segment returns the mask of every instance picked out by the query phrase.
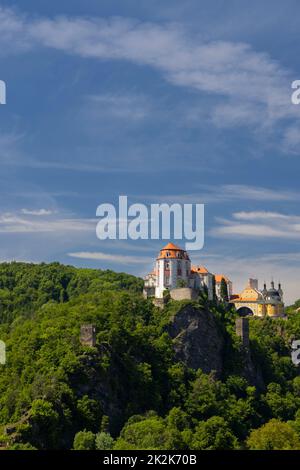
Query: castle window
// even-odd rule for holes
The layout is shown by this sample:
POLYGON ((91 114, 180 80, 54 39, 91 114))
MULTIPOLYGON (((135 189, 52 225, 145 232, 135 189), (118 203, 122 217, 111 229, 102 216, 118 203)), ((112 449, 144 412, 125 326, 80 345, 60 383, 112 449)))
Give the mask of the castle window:
POLYGON ((180 276, 182 275, 181 262, 179 261, 177 261, 177 275, 180 276))

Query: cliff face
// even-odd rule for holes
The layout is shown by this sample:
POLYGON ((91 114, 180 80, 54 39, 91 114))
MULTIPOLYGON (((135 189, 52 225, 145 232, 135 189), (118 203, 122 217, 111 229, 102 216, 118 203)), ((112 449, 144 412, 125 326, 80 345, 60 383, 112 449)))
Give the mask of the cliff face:
POLYGON ((220 376, 222 372, 223 359, 222 354, 224 343, 223 337, 218 327, 217 322, 212 313, 206 310, 202 310, 197 308, 192 305, 186 305, 180 309, 172 319, 170 324, 168 325, 167 330, 174 342, 174 347, 176 360, 184 362, 187 366, 196 369, 200 368, 203 372, 208 373, 215 370, 217 376, 220 376))
MULTIPOLYGON (((197 308, 191 304, 182 307, 173 317, 167 328, 168 333, 173 340, 175 355, 175 360, 181 361, 194 370, 200 369, 205 373, 215 372, 216 379, 224 377, 225 347, 225 339, 224 334, 220 329, 214 316, 209 310, 197 308)), ((246 379, 250 384, 255 385, 258 389, 263 390, 265 386, 259 364, 255 364, 252 357, 250 347, 241 347, 238 359, 238 374, 246 379)))

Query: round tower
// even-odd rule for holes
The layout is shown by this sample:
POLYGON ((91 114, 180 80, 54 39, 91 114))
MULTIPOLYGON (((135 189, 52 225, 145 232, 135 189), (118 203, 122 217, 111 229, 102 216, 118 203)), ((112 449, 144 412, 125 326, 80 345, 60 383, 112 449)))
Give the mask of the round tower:
POLYGON ((156 281, 155 298, 163 298, 163 292, 167 289, 172 289, 178 287, 179 280, 182 280, 184 284, 188 287, 191 273, 191 263, 187 252, 179 247, 172 243, 168 243, 165 247, 161 249, 156 260, 156 272, 157 274, 156 281))

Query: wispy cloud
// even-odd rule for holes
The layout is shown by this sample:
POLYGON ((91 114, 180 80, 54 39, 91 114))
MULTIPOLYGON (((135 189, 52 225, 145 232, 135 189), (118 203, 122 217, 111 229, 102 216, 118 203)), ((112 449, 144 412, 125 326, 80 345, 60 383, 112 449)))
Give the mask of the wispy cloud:
POLYGON ((211 231, 211 235, 221 237, 231 237, 256 238, 275 238, 296 240, 300 240, 300 216, 296 215, 287 215, 282 213, 258 211, 259 212, 238 212, 233 214, 231 219, 216 218, 220 225, 216 227, 211 231))
POLYGON ((292 201, 299 200, 300 196, 300 192, 293 191, 289 190, 276 190, 264 187, 249 186, 247 185, 231 184, 233 185, 225 185, 221 186, 219 194, 220 199, 234 200, 239 199, 258 201, 292 201))
POLYGON ((287 202, 300 201, 300 192, 289 190, 276 190, 268 188, 236 184, 222 185, 218 185, 199 185, 198 190, 188 194, 146 195, 139 196, 139 200, 158 202, 166 202, 170 203, 174 202, 181 203, 194 203, 198 202, 207 203, 220 203, 244 200, 247 201, 287 202))
MULTIPOLYGON (((289 72, 266 53, 254 50, 249 44, 239 42, 221 41, 201 41, 199 37, 193 36, 177 24, 170 23, 160 24, 146 22, 125 18, 89 18, 61 16, 52 19, 39 17, 34 18, 16 13, 6 8, 0 8, 0 41, 2 54, 7 54, 14 50, 24 51, 31 47, 46 47, 87 58, 118 60, 125 60, 138 64, 153 67, 160 71, 167 81, 177 86, 190 88, 203 93, 216 95, 221 99, 211 110, 211 120, 220 126, 235 125, 255 125, 266 129, 286 119, 285 139, 292 145, 294 139, 290 119, 299 122, 299 112, 290 102, 290 84, 293 78, 289 72)), ((141 115, 139 110, 137 116, 141 115)))
POLYGON ((22 210, 21 208, 21 213, 25 215, 42 216, 46 216, 50 215, 54 213, 54 211, 42 208, 43 209, 38 209, 36 210, 23 208, 22 210))
POLYGON ((243 211, 239 212, 233 213, 233 217, 238 220, 254 221, 256 220, 271 221, 271 222, 275 221, 279 221, 279 222, 283 221, 289 223, 300 223, 300 216, 289 215, 276 212, 266 211, 254 211, 250 212, 243 211))
POLYGON ((88 109, 89 115, 93 114, 93 116, 100 118, 102 117, 106 119, 110 117, 114 119, 138 121, 144 120, 150 112, 150 104, 146 97, 141 95, 129 94, 109 94, 89 95, 87 98, 88 109))
POLYGON ((22 215, 18 213, 4 213, 0 215, 0 233, 27 233, 50 232, 61 234, 68 232, 76 232, 91 231, 95 230, 96 224, 96 220, 92 219, 82 219, 58 217, 45 217, 47 214, 36 211, 30 211, 25 214, 22 210, 22 215), (36 216, 43 216, 43 218, 36 216))
POLYGON ((102 252, 78 252, 68 253, 68 256, 76 258, 92 260, 99 261, 105 261, 110 263, 123 264, 121 265, 132 264, 142 264, 149 263, 153 260, 149 257, 139 256, 135 256, 116 254, 110 254, 102 252))

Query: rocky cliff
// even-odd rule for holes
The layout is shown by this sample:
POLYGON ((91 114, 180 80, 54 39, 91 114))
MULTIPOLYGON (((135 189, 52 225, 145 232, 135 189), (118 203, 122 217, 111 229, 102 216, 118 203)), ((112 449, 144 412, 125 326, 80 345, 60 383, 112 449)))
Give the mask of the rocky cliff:
MULTIPOLYGON (((199 369, 206 373, 214 371, 217 378, 222 378, 224 375, 224 363, 229 350, 225 348, 226 338, 226 334, 220 328, 214 314, 205 308, 199 308, 192 304, 187 304, 180 308, 176 314, 170 320, 167 330, 173 341, 176 361, 181 361, 189 367, 196 370, 199 369)), ((250 384, 254 385, 260 389, 264 389, 264 383, 260 369, 259 364, 255 364, 252 357, 250 347, 243 347, 241 346, 238 355, 237 365, 238 373, 247 379, 250 384)))
POLYGON ((167 328, 169 334, 173 340, 176 360, 184 362, 189 367, 196 369, 202 369, 203 372, 208 373, 212 371, 216 372, 217 376, 220 376, 222 372, 224 339, 213 314, 207 310, 197 308, 191 304, 182 307, 172 319, 167 328))

